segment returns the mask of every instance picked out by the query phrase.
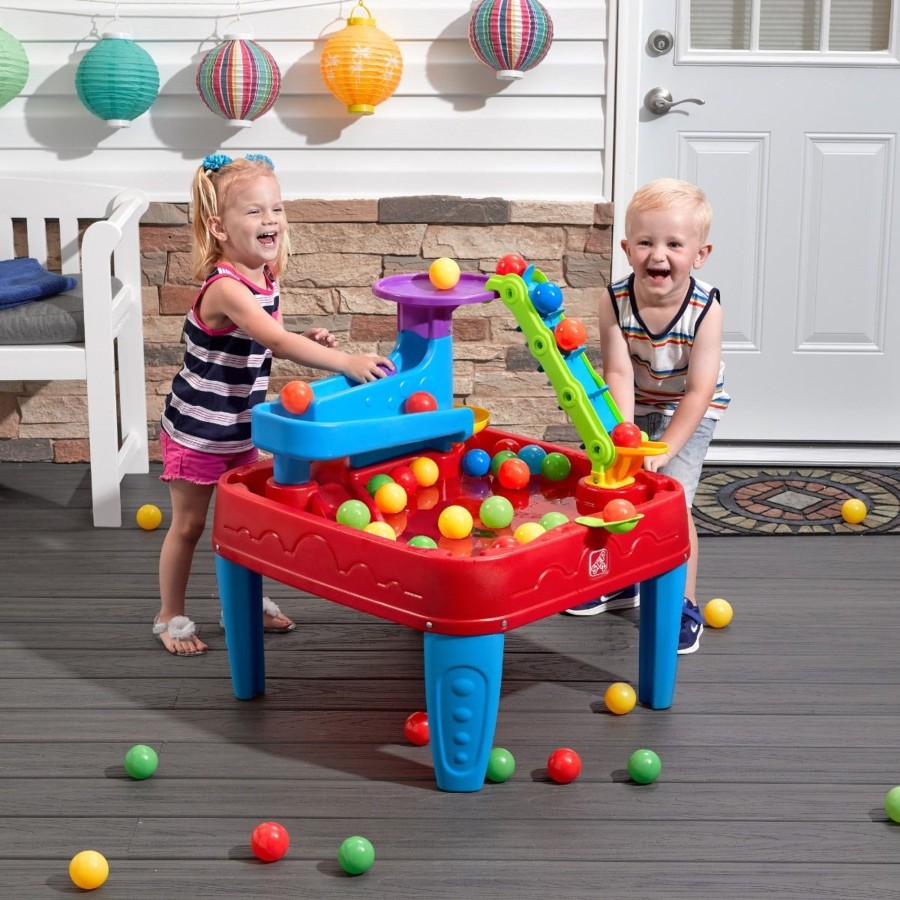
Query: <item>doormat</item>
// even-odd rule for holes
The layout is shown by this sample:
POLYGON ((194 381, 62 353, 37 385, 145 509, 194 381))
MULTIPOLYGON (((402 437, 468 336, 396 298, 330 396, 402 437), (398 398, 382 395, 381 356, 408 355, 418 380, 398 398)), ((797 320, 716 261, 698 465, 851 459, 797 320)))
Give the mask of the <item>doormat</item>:
POLYGON ((699 535, 866 535, 900 533, 900 468, 871 469, 764 468, 705 467, 695 498, 693 513, 699 535), (860 524, 848 524, 841 516, 842 503, 851 498, 862 500, 868 510, 865 519, 860 524))

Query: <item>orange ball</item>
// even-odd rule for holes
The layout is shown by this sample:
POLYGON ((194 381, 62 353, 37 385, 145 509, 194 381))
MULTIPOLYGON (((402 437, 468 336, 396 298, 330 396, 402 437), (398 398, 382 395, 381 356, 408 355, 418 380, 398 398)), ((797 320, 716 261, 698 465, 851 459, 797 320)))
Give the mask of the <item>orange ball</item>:
POLYGON ((460 271, 459 266, 456 261, 447 257, 442 257, 433 261, 429 268, 429 279, 434 286, 440 290, 447 290, 456 286, 460 279, 460 271))
POLYGON ((474 523, 471 513, 463 507, 458 505, 452 505, 445 508, 440 514, 438 520, 438 529, 445 538, 452 539, 460 539, 468 537, 471 533, 474 523))
POLYGON ((439 470, 437 464, 431 459, 427 457, 420 457, 410 462, 410 467, 416 475, 420 487, 429 487, 433 485, 437 482, 439 475, 439 470))
POLYGON ((281 400, 282 404, 287 411, 293 414, 301 415, 306 412, 312 401, 314 396, 311 388, 306 382, 295 380, 287 383, 281 391, 281 400))
POLYGON ((617 715, 625 715, 633 709, 636 703, 636 695, 634 689, 628 684, 624 682, 614 682, 607 689, 604 696, 605 705, 609 711, 617 715))
POLYGON ((388 482, 380 486, 376 491, 373 498, 376 506, 381 512, 390 514, 397 513, 405 509, 408 501, 408 497, 406 492, 402 486, 393 482, 388 482))

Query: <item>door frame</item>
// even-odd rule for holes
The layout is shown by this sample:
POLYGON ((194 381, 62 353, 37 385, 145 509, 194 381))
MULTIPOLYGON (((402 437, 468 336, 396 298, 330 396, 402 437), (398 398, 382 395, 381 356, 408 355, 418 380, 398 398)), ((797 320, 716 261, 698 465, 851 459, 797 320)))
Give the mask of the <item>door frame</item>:
MULTIPOLYGON (((637 188, 637 168, 640 121, 639 116, 643 101, 640 84, 645 42, 642 38, 643 0, 616 0, 617 14, 614 61, 615 68, 613 100, 614 106, 615 139, 612 145, 613 193, 614 215, 612 235, 612 276, 614 280, 627 274, 629 270, 626 258, 620 246, 624 233, 624 214, 628 200, 637 188)), ((707 462, 727 464, 769 464, 855 466, 900 466, 900 444, 794 443, 773 441, 745 442, 712 441, 706 458, 707 462)))

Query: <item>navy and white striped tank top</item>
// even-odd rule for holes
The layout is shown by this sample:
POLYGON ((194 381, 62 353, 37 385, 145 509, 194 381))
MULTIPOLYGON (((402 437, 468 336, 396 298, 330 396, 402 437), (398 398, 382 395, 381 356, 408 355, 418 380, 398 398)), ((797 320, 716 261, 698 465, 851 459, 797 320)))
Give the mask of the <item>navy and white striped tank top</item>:
POLYGON ((277 284, 271 272, 266 268, 266 289, 260 289, 229 266, 219 264, 207 278, 186 317, 183 338, 186 348, 183 366, 175 378, 161 418, 161 426, 174 441, 188 448, 215 454, 233 454, 251 449, 251 409, 266 399, 272 356, 271 351, 234 326, 217 330, 209 329, 202 321, 199 302, 211 284, 222 278, 232 278, 244 284, 253 294, 262 308, 274 317, 278 317, 279 299, 277 284))

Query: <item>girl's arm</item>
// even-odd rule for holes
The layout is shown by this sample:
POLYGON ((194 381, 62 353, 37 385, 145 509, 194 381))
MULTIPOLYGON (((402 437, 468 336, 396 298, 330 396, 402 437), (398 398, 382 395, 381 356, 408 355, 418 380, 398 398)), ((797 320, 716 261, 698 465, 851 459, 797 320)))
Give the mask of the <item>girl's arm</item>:
POLYGON ((628 346, 619 324, 609 295, 605 294, 605 302, 601 302, 599 320, 603 377, 618 408, 624 421, 632 421, 634 414, 634 374, 628 346))

